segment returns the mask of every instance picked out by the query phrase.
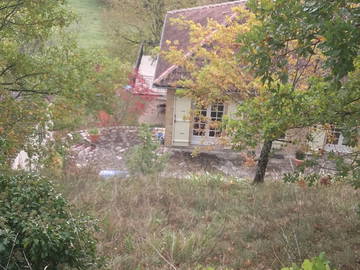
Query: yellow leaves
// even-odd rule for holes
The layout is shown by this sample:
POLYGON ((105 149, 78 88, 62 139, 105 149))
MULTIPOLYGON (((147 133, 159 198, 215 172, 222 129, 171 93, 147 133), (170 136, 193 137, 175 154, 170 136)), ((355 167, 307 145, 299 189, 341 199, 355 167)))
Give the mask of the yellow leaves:
POLYGON ((360 7, 360 3, 350 3, 349 6, 349 8, 359 8, 360 7))
POLYGON ((322 42, 326 41, 326 37, 322 36, 318 36, 318 40, 322 42))
POLYGON ((171 42, 166 40, 169 49, 165 54, 166 60, 173 64, 184 68, 191 76, 192 82, 188 80, 179 82, 176 84, 188 87, 191 96, 196 97, 200 96, 204 99, 215 99, 221 97, 228 96, 228 90, 237 91, 242 98, 249 96, 260 82, 254 79, 254 76, 246 68, 249 64, 246 59, 238 54, 241 45, 238 41, 238 35, 249 31, 252 23, 257 23, 255 17, 247 10, 243 7, 238 7, 233 10, 237 13, 230 18, 226 18, 228 24, 224 25, 210 19, 205 27, 196 23, 182 19, 173 19, 172 22, 190 30, 190 43, 187 49, 182 50, 178 49, 178 41, 171 42))

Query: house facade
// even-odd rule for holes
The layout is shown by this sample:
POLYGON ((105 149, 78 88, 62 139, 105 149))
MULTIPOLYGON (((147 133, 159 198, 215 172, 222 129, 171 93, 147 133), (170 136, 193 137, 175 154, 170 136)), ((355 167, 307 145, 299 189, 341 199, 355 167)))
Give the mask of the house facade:
MULTIPOLYGON (((167 62, 163 57, 159 56, 157 62, 153 85, 167 90, 166 96, 165 133, 165 144, 168 146, 184 146, 207 145, 219 145, 219 141, 221 137, 221 130, 219 126, 210 125, 212 121, 220 124, 225 115, 230 115, 236 111, 236 104, 228 103, 219 103, 210 105, 205 108, 197 109, 196 106, 189 97, 178 95, 173 84, 184 76, 184 72, 178 67, 167 62), (195 109, 197 112, 193 113, 195 109)), ((211 19, 220 23, 225 23, 227 17, 233 14, 232 8, 240 5, 244 5, 245 1, 235 1, 224 3, 171 11, 167 13, 164 23, 160 47, 161 52, 168 50, 168 41, 177 42, 179 49, 186 49, 189 41, 188 30, 171 23, 173 18, 180 18, 193 21, 202 25, 206 25, 209 19, 211 19)))
MULTIPOLYGON (((206 107, 198 108, 189 97, 178 94, 176 84, 177 81, 185 78, 186 74, 182 68, 167 62, 160 54, 157 61, 153 84, 155 86, 166 90, 165 139, 165 145, 170 146, 190 147, 201 145, 213 145, 221 148, 223 140, 220 125, 212 125, 211 123, 221 123, 225 115, 231 118, 236 111, 237 104, 229 102, 212 104, 206 107)), ((167 51, 169 47, 169 43, 173 44, 177 44, 178 49, 186 51, 189 41, 188 30, 173 23, 171 19, 180 18, 198 23, 204 26, 210 19, 222 24, 226 24, 226 18, 233 15, 233 8, 239 6, 244 6, 247 1, 233 1, 224 3, 171 11, 167 13, 164 24, 160 47, 160 51, 167 51)), ((351 148, 347 146, 345 141, 340 131, 335 130, 330 134, 333 140, 329 140, 329 134, 320 129, 312 129, 314 130, 290 131, 286 137, 295 136, 302 144, 306 144, 312 150, 323 149, 327 151, 350 152, 351 148), (313 135, 313 139, 310 143, 305 140, 310 131, 313 135)), ((274 148, 284 147, 287 143, 275 143, 274 148)), ((289 141, 285 137, 284 141, 289 141)))

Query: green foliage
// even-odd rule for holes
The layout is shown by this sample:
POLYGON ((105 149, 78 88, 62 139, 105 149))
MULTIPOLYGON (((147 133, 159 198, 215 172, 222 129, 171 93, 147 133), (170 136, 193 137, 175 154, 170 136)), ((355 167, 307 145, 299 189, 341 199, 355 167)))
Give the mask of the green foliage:
POLYGON ((330 266, 328 265, 330 264, 328 260, 326 259, 325 254, 326 253, 321 253, 319 256, 315 257, 310 260, 309 259, 305 259, 301 267, 294 265, 291 267, 287 267, 280 269, 283 270, 331 270, 330 266))
POLYGON ((285 0, 275 1, 266 1, 250 0, 248 6, 258 21, 247 33, 239 34, 238 42, 243 45, 240 50, 239 55, 247 58, 251 71, 261 80, 265 90, 260 97, 251 100, 242 105, 239 111, 245 115, 249 124, 243 123, 237 126, 245 129, 234 135, 240 139, 242 133, 253 134, 261 134, 271 138, 276 138, 277 134, 292 128, 310 127, 316 125, 332 125, 340 129, 353 149, 353 154, 343 156, 338 155, 336 159, 338 174, 349 178, 356 182, 360 181, 358 177, 359 127, 360 111, 359 62, 360 40, 359 17, 360 7, 357 1, 348 1, 338 0, 329 2, 324 0, 290 2, 285 0), (305 65, 296 65, 301 62, 305 65))
POLYGON ((301 150, 297 150, 295 153, 295 158, 299 160, 304 160, 306 156, 305 152, 301 150))
POLYGON ((136 145, 132 148, 129 151, 126 158, 126 164, 129 171, 132 175, 151 175, 159 173, 165 168, 166 162, 168 159, 168 154, 160 154, 157 152, 159 149, 159 142, 155 142, 151 131, 147 125, 141 125, 139 130, 140 144, 136 145))
POLYGON ((29 174, 12 174, 1 171, 0 178, 0 266, 5 269, 59 269, 66 266, 77 269, 97 269, 96 242, 93 237, 96 227, 94 221, 87 216, 75 213, 61 194, 57 193, 49 180, 37 175, 29 174))
POLYGON ((100 133, 98 129, 97 128, 93 128, 89 130, 88 129, 88 133, 92 135, 98 135, 100 133))
POLYGON ((299 170, 297 170, 297 171, 289 173, 286 173, 283 177, 283 181, 286 183, 297 183, 302 182, 306 184, 306 185, 310 187, 315 185, 321 177, 319 174, 315 173, 309 174, 305 174, 299 170))
POLYGON ((218 174, 210 173, 207 172, 203 174, 193 174, 188 177, 189 181, 197 185, 202 186, 200 185, 206 186, 210 188, 217 188, 222 185, 225 184, 229 186, 229 188, 232 186, 236 186, 240 184, 242 184, 245 186, 248 184, 246 180, 233 177, 229 177, 222 174, 218 174))
POLYGON ((331 70, 332 74, 328 74, 330 79, 339 80, 349 72, 354 70, 354 58, 358 55, 360 40, 360 29, 356 26, 359 22, 359 7, 356 1, 348 1, 338 0, 334 1, 318 0, 306 2, 301 2, 291 3, 285 0, 275 1, 264 1, 252 0, 247 3, 251 10, 262 23, 254 27, 252 31, 242 39, 246 39, 246 43, 253 46, 242 47, 247 53, 258 75, 265 81, 273 81, 275 73, 278 78, 286 76, 287 71, 283 69, 288 63, 287 57, 281 57, 280 61, 273 61, 272 57, 276 55, 277 52, 286 51, 286 43, 294 41, 299 41, 298 46, 291 52, 295 55, 300 55, 306 57, 316 54, 318 49, 324 53, 325 60, 322 64, 331 70), (269 69, 272 64, 276 65, 269 69))
POLYGON ((17 153, 28 141, 29 136, 37 133, 38 127, 43 126, 51 118, 54 123, 54 129, 75 128, 92 112, 102 109, 109 111, 116 109, 114 97, 117 87, 127 79, 126 72, 128 68, 115 59, 111 59, 103 53, 98 51, 86 51, 78 48, 75 39, 69 35, 67 27, 74 22, 75 18, 64 1, 31 0, 27 1, 11 0, 2 5, 0 11, 0 131, 2 139, 6 141, 6 147, 1 149, 1 159, 8 164, 17 153))

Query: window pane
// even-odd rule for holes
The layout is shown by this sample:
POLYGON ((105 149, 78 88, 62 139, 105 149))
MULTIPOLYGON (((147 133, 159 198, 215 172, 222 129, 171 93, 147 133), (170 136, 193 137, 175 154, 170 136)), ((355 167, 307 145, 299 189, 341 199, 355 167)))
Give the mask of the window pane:
POLYGON ((341 134, 341 131, 338 129, 331 129, 328 134, 327 137, 327 141, 326 143, 328 144, 332 144, 337 145, 339 143, 339 139, 341 134))

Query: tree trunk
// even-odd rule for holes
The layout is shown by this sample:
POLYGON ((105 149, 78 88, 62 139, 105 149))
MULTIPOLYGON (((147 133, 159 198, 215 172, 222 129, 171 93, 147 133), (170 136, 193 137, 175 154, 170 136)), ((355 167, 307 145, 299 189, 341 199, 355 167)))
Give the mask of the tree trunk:
POLYGON ((269 159, 269 157, 272 146, 273 141, 265 141, 262 147, 260 157, 257 164, 256 169, 256 173, 253 182, 253 184, 263 183, 264 181, 265 174, 269 159))

